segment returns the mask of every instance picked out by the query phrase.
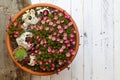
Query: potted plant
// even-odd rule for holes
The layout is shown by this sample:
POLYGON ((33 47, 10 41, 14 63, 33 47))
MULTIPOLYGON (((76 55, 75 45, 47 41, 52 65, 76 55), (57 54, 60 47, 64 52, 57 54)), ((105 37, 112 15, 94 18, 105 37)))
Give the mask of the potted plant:
POLYGON ((32 74, 46 76, 44 75, 49 75, 60 72, 62 70, 68 67, 68 66, 73 60, 77 53, 79 45, 79 36, 77 27, 75 23, 69 14, 64 10, 54 5, 50 4, 42 3, 43 4, 39 4, 31 5, 21 10, 13 19, 10 16, 9 19, 10 23, 7 25, 6 40, 7 47, 11 58, 17 66, 18 66, 23 70, 28 72, 32 74))

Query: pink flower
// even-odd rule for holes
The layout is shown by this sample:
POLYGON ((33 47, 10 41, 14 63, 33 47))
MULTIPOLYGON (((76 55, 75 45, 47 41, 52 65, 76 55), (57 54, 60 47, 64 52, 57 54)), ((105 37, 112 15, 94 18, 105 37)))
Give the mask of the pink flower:
POLYGON ((70 43, 67 43, 67 47, 70 47, 70 43))
POLYGON ((10 16, 8 16, 8 20, 10 20, 11 22, 12 17, 10 16))
POLYGON ((37 35, 36 38, 39 39, 41 37, 37 35))
POLYGON ((58 33, 57 36, 58 38, 60 35, 60 33, 58 33))
POLYGON ((75 50, 71 48, 70 51, 71 53, 75 50))
POLYGON ((24 26, 23 25, 20 26, 23 30, 24 26))
POLYGON ((62 15, 63 17, 63 13, 62 13, 57 14, 61 17, 62 15))
POLYGON ((60 43, 63 43, 63 40, 60 40, 60 43))
POLYGON ((65 40, 65 43, 69 43, 69 40, 65 40))
POLYGON ((68 64, 71 64, 71 61, 69 59, 68 64))
POLYGON ((52 20, 49 19, 47 19, 46 22, 48 23, 52 20))
POLYGON ((51 63, 52 61, 53 60, 49 59, 48 62, 51 63))
POLYGON ((51 39, 52 39, 52 35, 49 35, 48 38, 51 39))
POLYGON ((43 52, 39 51, 38 54, 41 55, 42 53, 43 52))
POLYGON ((52 63, 52 67, 55 67, 55 65, 56 64, 52 63))
POLYGON ((38 50, 35 50, 35 53, 38 53, 38 50))
POLYGON ((48 65, 50 63, 47 62, 44 64, 48 65))
POLYGON ((9 29, 10 28, 10 24, 8 24, 5 26, 9 29))
POLYGON ((65 15, 65 18, 69 19, 71 16, 69 15, 65 15))
POLYGON ((67 34, 68 33, 63 33, 63 37, 64 35, 66 38, 67 34))
POLYGON ((78 32, 75 30, 73 30, 74 35, 76 33, 78 32))
POLYGON ((43 16, 43 20, 47 20, 47 19, 46 15, 44 18, 43 16))
POLYGON ((38 64, 36 60, 34 63, 34 64, 38 64))
POLYGON ((60 20, 59 20, 55 23, 60 24, 60 20))
POLYGON ((61 23, 64 23, 64 20, 62 20, 61 23))
POLYGON ((53 22, 49 22, 49 25, 53 25, 53 22))
POLYGON ((51 70, 54 70, 54 67, 52 67, 51 70))
POLYGON ((14 37, 17 38, 19 36, 15 34, 14 37))
POLYGON ((55 25, 57 24, 53 24, 53 27, 57 26, 55 25))
POLYGON ((58 10, 54 10, 54 12, 58 12, 58 10))
POLYGON ((49 14, 48 10, 44 10, 43 13, 44 16, 47 16, 49 14))
POLYGON ((64 29, 67 29, 68 28, 67 24, 65 27, 64 25, 64 29))
POLYGON ((38 21, 41 21, 41 19, 42 18, 38 17, 38 21))
POLYGON ((55 29, 52 27, 51 26, 50 31, 53 31, 55 29))
POLYGON ((44 24, 45 24, 45 20, 42 20, 41 23, 44 24))
POLYGON ((58 33, 54 32, 53 35, 56 36, 57 34, 58 33))
POLYGON ((65 36, 64 35, 63 40, 67 40, 67 37, 65 36))
POLYGON ((62 48, 58 51, 60 51, 60 53, 64 51, 62 48))
POLYGON ((67 54, 66 52, 66 57, 70 57, 71 56, 69 52, 67 54))
POLYGON ((31 53, 31 56, 34 56, 34 53, 31 53))
POLYGON ((51 48, 49 46, 48 48, 48 52, 51 52, 51 48))
POLYGON ((44 44, 48 43, 46 42, 48 41, 44 40, 44 44))
POLYGON ((52 53, 55 53, 55 50, 52 50, 52 53))
POLYGON ((74 34, 70 34, 70 36, 72 39, 75 35, 74 34))
POLYGON ((52 37, 52 40, 55 41, 57 39, 54 37, 52 37))
POLYGON ((67 47, 64 45, 63 44, 62 49, 65 49, 67 47))
POLYGON ((76 54, 74 50, 71 54, 74 55, 76 54))
POLYGON ((63 63, 63 62, 59 60, 59 65, 62 65, 63 63))
POLYGON ((57 72, 60 72, 62 70, 58 69, 57 68, 57 72))
POLYGON ((58 18, 58 16, 54 16, 54 19, 57 20, 58 18))
POLYGON ((41 30, 43 29, 43 26, 40 26, 38 27, 40 31, 41 30))
POLYGON ((49 29, 49 27, 46 27, 45 30, 48 31, 49 29))
POLYGON ((44 42, 45 41, 41 40, 40 44, 43 44, 44 42))
POLYGON ((73 41, 72 44, 75 45, 76 43, 77 42, 73 41))
POLYGON ((43 71, 46 71, 46 68, 42 68, 43 71))
POLYGON ((73 22, 69 22, 68 25, 69 26, 73 25, 73 22))
POLYGON ((43 61, 40 61, 39 64, 42 65, 43 63, 43 61))
POLYGON ((58 43, 60 40, 58 37, 57 39, 58 43))
POLYGON ((63 33, 64 29, 62 27, 60 30, 59 28, 59 33, 63 33))
POLYGON ((57 28, 60 29, 62 28, 61 25, 58 25, 57 28))
POLYGON ((14 22, 14 23, 15 28, 18 24, 18 22, 14 22))
POLYGON ((15 30, 15 34, 18 35, 19 33, 18 29, 16 32, 15 30))
POLYGON ((66 60, 64 60, 64 63, 66 63, 66 60))

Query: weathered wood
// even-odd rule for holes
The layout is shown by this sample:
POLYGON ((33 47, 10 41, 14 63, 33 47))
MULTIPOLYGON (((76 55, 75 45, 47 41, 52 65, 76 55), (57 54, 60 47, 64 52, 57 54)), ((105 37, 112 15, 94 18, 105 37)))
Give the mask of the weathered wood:
POLYGON ((120 80, 120 8, 119 10, 120 6, 120 0, 114 0, 114 69, 115 75, 114 73, 115 77, 114 80, 120 80))
POLYGON ((6 25, 8 22, 7 18, 9 14, 10 15, 14 16, 19 10, 20 10, 24 7, 30 4, 30 0, 0 0, 0 33, 1 31, 0 38, 0 79, 5 80, 30 80, 30 74, 29 74, 25 72, 20 69, 15 65, 14 64, 11 60, 8 53, 5 41, 6 37, 6 25))

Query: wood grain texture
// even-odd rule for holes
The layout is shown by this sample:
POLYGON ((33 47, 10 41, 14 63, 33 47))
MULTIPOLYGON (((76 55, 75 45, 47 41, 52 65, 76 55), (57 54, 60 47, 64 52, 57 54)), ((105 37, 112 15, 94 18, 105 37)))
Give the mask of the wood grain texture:
POLYGON ((120 80, 120 8, 119 10, 120 6, 120 0, 114 0, 114 66, 115 72, 114 76, 115 76, 114 80, 120 80))
POLYGON ((23 2, 21 2, 25 0, 20 1, 20 0, 15 1, 17 0, 0 0, 0 15, 1 13, 0 18, 0 33, 1 31, 0 40, 0 60, 1 58, 0 63, 0 78, 3 80, 30 80, 30 74, 27 73, 23 71, 16 67, 16 65, 14 65, 14 64, 11 60, 8 53, 5 41, 6 37, 5 30, 6 32, 6 25, 8 22, 7 17, 9 16, 7 15, 12 15, 14 16, 21 8, 25 7, 24 4, 25 3, 25 5, 27 5, 31 2, 27 3, 23 2))

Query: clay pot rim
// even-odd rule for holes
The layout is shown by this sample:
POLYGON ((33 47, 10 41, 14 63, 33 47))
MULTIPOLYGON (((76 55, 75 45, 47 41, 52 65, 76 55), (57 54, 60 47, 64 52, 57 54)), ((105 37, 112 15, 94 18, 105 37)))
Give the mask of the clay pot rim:
MULTIPOLYGON (((13 51, 11 45, 10 38, 8 33, 6 30, 6 43, 9 53, 10 56, 13 61, 18 67, 27 72, 35 75, 44 76, 51 75, 55 73, 56 72, 39 72, 33 71, 23 66, 15 60, 14 56, 13 55, 13 51)), ((38 4, 34 4, 22 9, 22 10, 15 15, 12 21, 14 22, 17 18, 21 16, 26 10, 33 8, 42 6, 51 7, 61 11, 65 11, 65 14, 68 14, 66 11, 59 7, 52 4, 44 3, 40 3, 38 4)), ((72 62, 75 57, 77 53, 79 46, 79 34, 78 29, 73 19, 71 17, 70 19, 73 23, 75 30, 77 31, 76 36, 76 41, 75 52, 75 56, 72 56, 71 59, 72 62)), ((61 70, 61 71, 67 67, 69 65, 66 65, 60 68, 61 70)))

